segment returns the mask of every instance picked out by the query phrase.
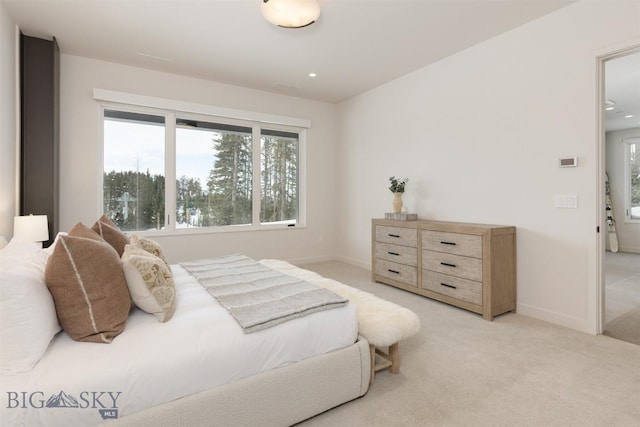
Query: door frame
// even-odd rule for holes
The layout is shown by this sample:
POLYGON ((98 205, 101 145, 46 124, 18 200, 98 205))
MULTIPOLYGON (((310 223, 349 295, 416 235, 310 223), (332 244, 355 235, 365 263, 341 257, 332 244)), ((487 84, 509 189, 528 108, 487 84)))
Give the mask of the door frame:
POLYGON ((597 67, 596 71, 597 89, 596 99, 597 117, 597 140, 596 154, 597 158, 596 195, 596 215, 597 223, 596 254, 596 285, 595 300, 596 304, 595 321, 595 330, 596 334, 602 334, 605 329, 605 309, 606 305, 605 294, 605 267, 604 263, 606 243, 608 236, 606 224, 605 203, 604 193, 605 189, 606 153, 605 114, 603 107, 605 100, 605 63, 610 60, 618 58, 634 53, 640 52, 640 39, 634 39, 623 44, 614 50, 610 50, 597 56, 597 67))

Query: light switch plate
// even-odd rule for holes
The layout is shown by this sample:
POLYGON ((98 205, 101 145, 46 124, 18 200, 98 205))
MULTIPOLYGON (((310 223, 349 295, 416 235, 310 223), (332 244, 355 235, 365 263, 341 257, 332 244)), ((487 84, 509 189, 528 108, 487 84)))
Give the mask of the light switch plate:
POLYGON ((574 209, 578 207, 578 196, 575 194, 566 194, 562 195, 555 195, 555 207, 560 208, 570 208, 574 209))

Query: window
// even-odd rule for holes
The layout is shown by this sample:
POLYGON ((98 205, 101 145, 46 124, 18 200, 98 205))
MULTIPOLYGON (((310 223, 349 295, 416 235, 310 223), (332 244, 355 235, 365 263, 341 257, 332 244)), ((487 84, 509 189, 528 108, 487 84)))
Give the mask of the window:
POLYGON ((110 106, 103 110, 104 135, 103 208, 106 215, 125 231, 162 230, 166 232, 193 232, 190 230, 237 229, 252 229, 301 225, 303 221, 301 205, 301 173, 300 164, 303 129, 287 126, 265 125, 257 122, 166 111, 132 111, 110 106))
POLYGON ((165 117, 114 110, 104 110, 104 145, 103 212, 123 230, 142 230, 159 229, 164 226, 165 206, 165 117))
POLYGON ((261 204, 260 219, 261 223, 274 223, 295 224, 298 214, 298 134, 263 129, 261 135, 261 204))
POLYGON ((640 221, 640 160, 638 154, 640 146, 640 138, 629 138, 625 146, 625 216, 627 221, 632 222, 640 221))
POLYGON ((252 178, 253 174, 252 157, 252 128, 232 125, 184 119, 178 119, 176 123, 176 174, 177 180, 176 203, 176 227, 201 227, 252 224, 252 178))

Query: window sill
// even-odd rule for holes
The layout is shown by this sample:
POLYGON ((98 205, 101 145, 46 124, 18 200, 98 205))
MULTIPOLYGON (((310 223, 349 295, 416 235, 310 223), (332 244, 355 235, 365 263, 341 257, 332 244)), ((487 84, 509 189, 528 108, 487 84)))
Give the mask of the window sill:
POLYGON ((125 233, 132 234, 137 234, 142 236, 159 237, 179 236, 198 235, 210 234, 255 232, 280 230, 307 229, 306 225, 297 224, 293 225, 285 224, 270 224, 268 225, 261 225, 257 226, 251 225, 222 226, 216 227, 200 227, 178 228, 174 230, 156 230, 134 231, 125 231, 125 233))

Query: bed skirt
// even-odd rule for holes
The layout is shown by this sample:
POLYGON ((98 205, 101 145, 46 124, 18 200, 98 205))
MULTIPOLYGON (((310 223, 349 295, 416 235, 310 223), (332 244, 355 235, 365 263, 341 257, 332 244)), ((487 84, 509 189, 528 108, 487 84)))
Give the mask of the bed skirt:
POLYGON ((361 336, 358 342, 346 348, 291 364, 285 367, 266 372, 209 390, 179 399, 109 422, 113 426, 222 426, 226 427, 241 426, 267 426, 279 427, 292 425, 363 395, 368 391, 371 370, 369 343, 361 336))

